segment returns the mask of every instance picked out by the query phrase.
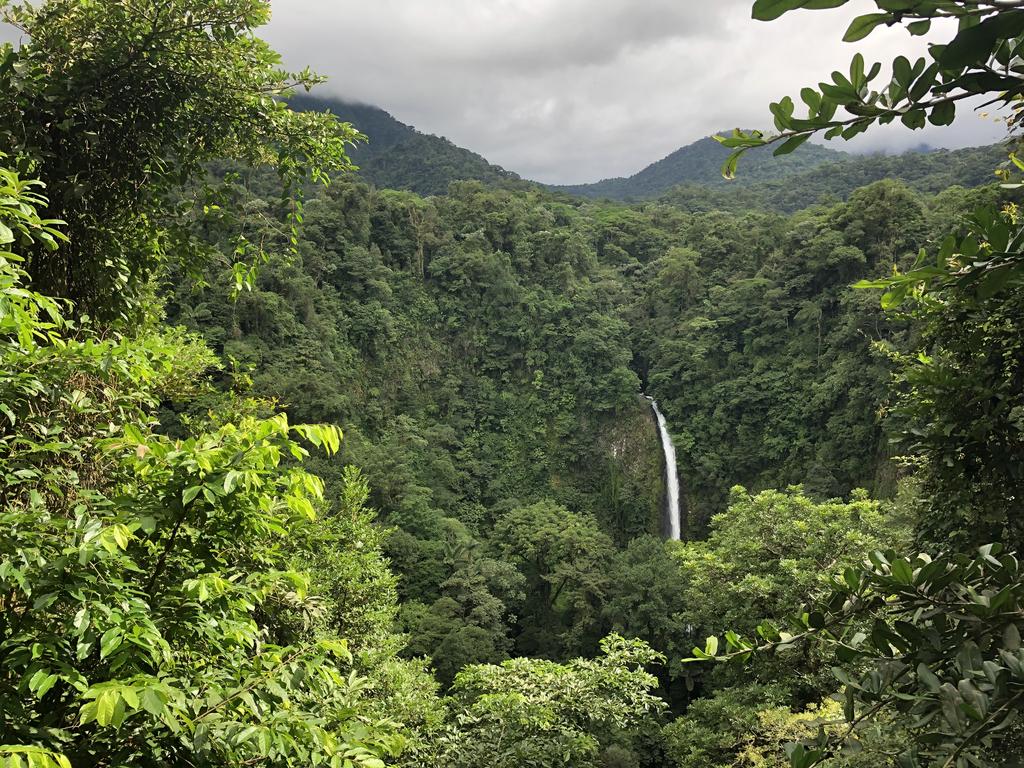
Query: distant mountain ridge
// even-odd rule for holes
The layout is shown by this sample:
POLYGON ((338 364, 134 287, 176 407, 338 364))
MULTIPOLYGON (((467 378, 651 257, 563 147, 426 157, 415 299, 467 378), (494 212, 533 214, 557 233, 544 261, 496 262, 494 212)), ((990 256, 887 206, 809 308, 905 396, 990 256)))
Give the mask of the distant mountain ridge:
POLYGON ((291 107, 301 110, 330 111, 342 120, 349 122, 369 137, 369 141, 352 149, 350 155, 365 180, 380 188, 405 189, 424 196, 445 194, 451 181, 476 180, 490 184, 525 184, 518 175, 491 163, 477 153, 457 146, 446 138, 425 134, 399 121, 383 109, 340 99, 332 99, 301 95, 290 99, 291 107))
MULTIPOLYGON (((883 155, 847 156, 840 161, 823 163, 795 174, 772 178, 753 179, 744 184, 716 185, 682 184, 673 188, 659 198, 663 202, 693 212, 716 210, 737 211, 759 209, 790 213, 818 204, 845 200, 857 189, 885 179, 898 180, 919 192, 934 196, 954 186, 969 188, 979 187, 996 182, 994 171, 1008 160, 1006 148, 1001 144, 952 150, 938 149, 926 152, 912 150, 899 155, 883 155)), ((741 160, 739 181, 743 179, 744 168, 741 160)))
POLYGON ((994 181, 993 170, 1006 159, 1005 149, 999 145, 951 150, 932 150, 922 146, 898 155, 854 155, 809 142, 790 155, 774 158, 770 148, 751 150, 742 158, 736 180, 724 180, 719 169, 729 152, 709 136, 683 147, 628 178, 615 178, 582 185, 542 185, 531 182, 442 137, 424 134, 378 107, 337 99, 297 96, 291 102, 296 109, 326 110, 353 124, 371 140, 352 149, 351 156, 360 169, 358 175, 379 188, 409 190, 425 196, 445 194, 452 181, 477 180, 490 185, 524 187, 539 186, 578 197, 624 201, 659 200, 690 211, 759 209, 792 212, 823 201, 846 199, 854 189, 882 179, 898 179, 920 191, 934 194, 950 186, 977 187, 994 181))
POLYGON ((716 186, 728 183, 741 185, 798 174, 823 164, 848 159, 850 154, 812 143, 805 144, 798 152, 775 158, 770 148, 751 150, 742 158, 740 175, 733 183, 722 178, 721 167, 731 152, 709 136, 683 147, 629 177, 612 178, 593 183, 576 185, 548 185, 549 189, 584 197, 623 200, 657 198, 678 185, 695 184, 703 186, 716 186))

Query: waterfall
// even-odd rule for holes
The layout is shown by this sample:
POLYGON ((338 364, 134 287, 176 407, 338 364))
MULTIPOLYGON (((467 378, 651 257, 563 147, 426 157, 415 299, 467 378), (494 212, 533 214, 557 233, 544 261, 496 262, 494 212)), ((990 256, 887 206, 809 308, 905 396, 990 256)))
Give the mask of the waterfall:
POLYGON ((668 507, 668 536, 674 540, 680 540, 681 536, 680 489, 676 458, 676 453, 674 444, 668 430, 667 421, 653 398, 645 395, 648 400, 657 419, 664 456, 665 466, 666 487, 668 507))

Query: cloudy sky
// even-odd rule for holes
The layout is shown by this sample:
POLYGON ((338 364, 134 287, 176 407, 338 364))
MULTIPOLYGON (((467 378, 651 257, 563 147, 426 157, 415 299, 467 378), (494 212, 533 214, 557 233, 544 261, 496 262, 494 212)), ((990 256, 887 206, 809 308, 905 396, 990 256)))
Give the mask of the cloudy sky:
MULTIPOLYGON (((378 105, 425 132, 443 135, 526 177, 546 182, 573 183, 632 173, 686 143, 728 127, 768 127, 767 104, 844 67, 856 49, 883 62, 906 50, 922 51, 923 43, 900 29, 882 29, 855 46, 839 42, 851 17, 875 8, 869 0, 856 0, 845 8, 829 11, 798 11, 770 24, 750 20, 750 0, 273 0, 274 20, 264 33, 295 69, 307 63, 331 78, 325 92, 378 105)), ((913 132, 895 127, 836 148, 896 151, 922 143, 952 147, 996 141, 1003 133, 994 121, 965 111, 953 127, 913 132)))
MULTIPOLYGON (((900 29, 880 29, 856 45, 840 42, 850 18, 876 9, 871 0, 854 0, 846 7, 828 11, 796 11, 770 24, 750 20, 751 0, 272 0, 273 22, 260 33, 281 52, 289 69, 310 65, 330 78, 320 92, 377 105, 424 132, 442 135, 527 178, 550 183, 578 183, 631 174, 689 142, 730 127, 770 128, 768 103, 826 78, 836 68, 845 69, 855 50, 886 64, 898 53, 923 54, 926 43, 900 29)), ((951 148, 992 142, 1004 135, 997 120, 962 109, 954 126, 912 132, 898 125, 878 128, 850 143, 832 142, 837 149, 896 152, 922 143, 951 148)), ((13 31, 0 23, 0 41, 15 39, 13 31)))

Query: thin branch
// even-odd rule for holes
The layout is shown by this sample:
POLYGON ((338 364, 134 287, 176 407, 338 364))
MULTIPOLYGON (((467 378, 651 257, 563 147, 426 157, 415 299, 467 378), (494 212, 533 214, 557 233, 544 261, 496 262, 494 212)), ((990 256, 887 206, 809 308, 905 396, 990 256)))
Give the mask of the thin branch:
POLYGON ((951 768, 956 765, 957 758, 982 735, 986 732, 987 726, 998 716, 1002 715, 1008 710, 1014 708, 1015 705, 1024 698, 1024 689, 1015 695, 998 708, 994 710, 960 743, 956 749, 943 764, 943 768, 951 768))

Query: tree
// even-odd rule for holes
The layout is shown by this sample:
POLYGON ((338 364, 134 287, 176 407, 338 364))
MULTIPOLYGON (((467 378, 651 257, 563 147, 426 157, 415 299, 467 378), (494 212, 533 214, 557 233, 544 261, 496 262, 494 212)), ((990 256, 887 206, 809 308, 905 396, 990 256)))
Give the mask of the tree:
POLYGON ((528 612, 524 617, 524 631, 516 643, 520 652, 542 655, 588 650, 598 640, 592 636, 599 626, 601 604, 609 587, 608 570, 614 549, 611 539, 600 530, 591 516, 572 512, 550 501, 542 501, 528 507, 514 509, 500 519, 496 527, 498 541, 504 558, 515 564, 525 577, 531 600, 527 605, 528 612))
MULTIPOLYGON (((808 768, 845 750, 858 751, 863 733, 877 720, 891 716, 908 733, 897 756, 897 764, 906 768, 933 765, 961 768, 983 764, 1001 750, 1012 750, 1017 737, 1010 730, 1024 702, 1024 650, 1020 641, 1024 622, 1024 584, 1018 560, 998 545, 986 545, 974 553, 903 557, 892 551, 874 551, 863 567, 848 568, 833 583, 833 591, 788 620, 784 630, 769 622, 758 627, 759 641, 730 633, 722 647, 730 650, 723 658, 749 658, 753 650, 790 654, 794 645, 810 638, 830 652, 835 661, 834 674, 843 687, 844 716, 850 726, 839 732, 821 732, 817 738, 786 746, 793 767, 808 768)), ((694 648, 697 657, 714 657, 719 645, 713 637, 704 649, 694 648)))
POLYGON ((515 659, 496 666, 469 666, 457 676, 452 695, 452 705, 460 732, 451 735, 442 753, 448 764, 464 768, 486 765, 496 768, 517 768, 524 765, 562 766, 574 768, 597 768, 601 747, 609 745, 616 734, 631 729, 659 712, 663 703, 649 692, 658 681, 644 671, 644 666, 661 658, 641 641, 631 641, 612 635, 601 642, 602 655, 596 659, 576 659, 563 665, 540 659, 515 659))
POLYGON ((752 495, 739 486, 731 490, 729 510, 712 518, 710 535, 703 541, 688 542, 673 552, 687 582, 684 618, 701 630, 719 631, 726 626, 751 630, 766 619, 784 614, 792 607, 828 590, 832 574, 843 567, 857 563, 866 551, 905 545, 908 534, 906 523, 896 518, 878 502, 869 500, 864 492, 856 492, 849 504, 838 499, 819 503, 805 496, 799 488, 782 491, 765 491, 752 495), (714 603, 707 600, 709 594, 717 595, 714 603))
MULTIPOLYGON (((679 768, 782 768, 789 763, 784 751, 784 745, 798 739, 815 737, 822 726, 822 721, 834 721, 841 717, 841 708, 833 701, 793 712, 791 695, 784 685, 749 684, 718 690, 713 696, 700 698, 692 702, 685 713, 664 728, 665 750, 669 765, 679 768)), ((879 768, 869 757, 863 768, 879 768)), ((843 761, 842 768, 853 768, 843 761)))
POLYGON ((1019 459, 1024 453, 1024 384, 1020 332, 1024 319, 1024 293, 1019 289, 1011 289, 983 299, 957 290, 928 291, 921 299, 904 302, 899 310, 906 310, 921 330, 919 353, 902 356, 893 408, 894 423, 902 432, 904 449, 914 456, 926 503, 917 530, 922 545, 968 549, 996 540, 1019 552, 1024 544, 1024 480, 1019 459))
MULTIPOLYGON (((855 18, 844 39, 852 42, 863 38, 880 25, 905 24, 911 35, 927 34, 934 19, 957 19, 958 31, 947 44, 930 46, 931 64, 923 56, 912 65, 902 56, 893 60, 891 81, 878 92, 868 86, 883 71, 880 62, 867 69, 862 54, 854 56, 848 76, 834 71, 831 83, 819 83, 819 89, 805 88, 800 94, 808 109, 807 118, 794 118, 795 104, 790 96, 771 105, 777 131, 774 135, 736 130, 731 137, 718 137, 722 144, 735 150, 723 167, 723 174, 732 175, 742 154, 752 148, 782 141, 775 154, 786 154, 820 131, 828 138, 852 138, 874 125, 900 120, 911 129, 924 127, 926 120, 937 126, 953 122, 956 102, 981 95, 1009 108, 1008 128, 1011 133, 1021 125, 1024 88, 1024 67, 1015 56, 1024 37, 1024 10, 1015 2, 960 0, 875 0, 880 12, 855 18), (836 117, 840 108, 848 114, 836 117)), ((1024 229, 1013 216, 980 212, 967 236, 947 238, 938 254, 930 258, 923 249, 913 270, 861 286, 887 288, 882 306, 895 307, 908 296, 930 286, 937 295, 945 289, 967 292, 982 300, 1019 285, 1023 266, 1024 229)), ((797 8, 835 8, 850 0, 755 0, 753 18, 769 21, 797 8)), ((1011 152, 1010 157, 1017 169, 1024 166, 1011 152)))
POLYGON ((420 603, 405 604, 401 616, 403 627, 411 635, 406 651, 410 655, 424 655, 429 657, 441 683, 449 687, 460 669, 470 664, 495 663, 507 659, 512 646, 510 626, 523 599, 524 578, 511 563, 487 558, 474 558, 441 583, 443 594, 429 608, 420 603))
POLYGON ((654 536, 640 536, 630 540, 625 549, 617 553, 611 565, 609 590, 602 609, 602 616, 615 634, 641 639, 666 657, 667 663, 649 670, 658 677, 661 694, 672 707, 684 704, 693 680, 687 676, 688 668, 678 662, 681 652, 689 648, 693 631, 687 626, 686 607, 686 576, 669 550, 673 546, 654 536))
MULTIPOLYGON (((19 48, 0 46, 0 149, 47 184, 50 216, 66 220, 71 243, 57 251, 36 247, 27 250, 27 267, 37 291, 74 300, 76 313, 112 318, 133 310, 146 283, 166 259, 195 260, 198 246, 188 229, 195 218, 223 219, 226 213, 204 179, 210 161, 230 157, 254 166, 275 165, 294 193, 303 177, 325 182, 327 171, 349 167, 344 148, 359 135, 327 114, 292 112, 283 99, 295 87, 310 88, 319 79, 307 70, 293 75, 279 70, 279 56, 252 32, 270 19, 268 0, 186 0, 180 3, 53 0, 40 4, 16 4, 6 0, 0 3, 0 19, 20 29, 28 38, 19 48)), ((248 267, 239 262, 233 274, 240 283, 247 279, 248 267)), ((231 246, 244 255, 247 245, 244 235, 231 246)), ((302 218, 294 207, 292 224, 302 218)))

